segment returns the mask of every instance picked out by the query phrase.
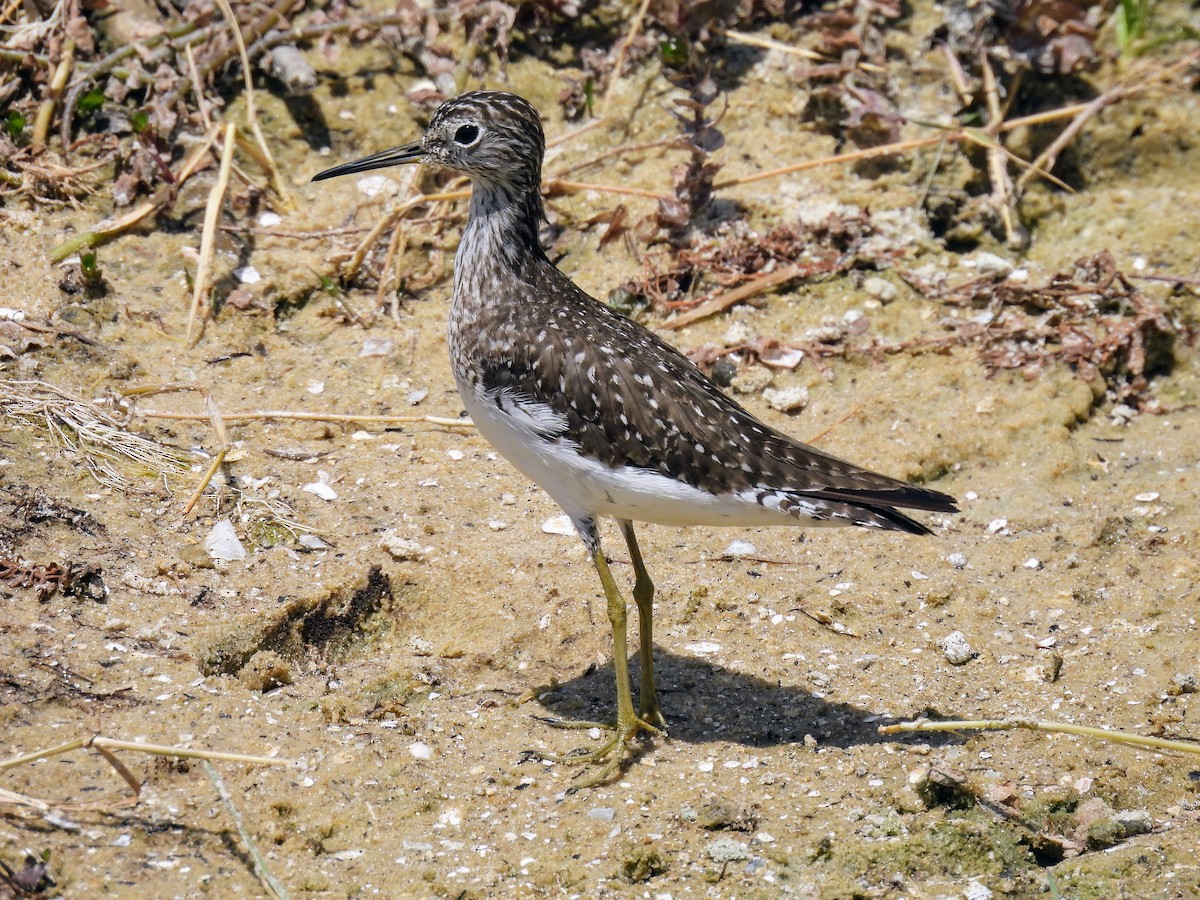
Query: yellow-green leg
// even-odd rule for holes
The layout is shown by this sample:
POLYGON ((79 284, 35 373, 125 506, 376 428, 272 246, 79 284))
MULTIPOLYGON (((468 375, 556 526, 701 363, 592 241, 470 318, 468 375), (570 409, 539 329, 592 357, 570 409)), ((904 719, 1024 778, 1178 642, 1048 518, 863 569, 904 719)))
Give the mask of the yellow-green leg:
POLYGON ((598 726, 594 723, 567 723, 549 720, 549 724, 570 727, 602 727, 612 729, 612 735, 598 747, 573 751, 566 754, 558 755, 533 751, 533 755, 542 759, 565 762, 599 763, 607 758, 602 769, 596 774, 571 788, 571 792, 596 785, 614 774, 626 757, 628 744, 640 730, 658 735, 659 729, 634 712, 628 663, 626 602, 612 576, 602 552, 598 545, 591 552, 592 561, 599 575, 606 595, 608 614, 613 632, 613 657, 616 680, 617 716, 615 725, 598 726))
POLYGON ((654 585, 645 567, 635 534, 632 522, 628 520, 620 520, 620 525, 627 543, 635 573, 633 596, 638 609, 641 671, 640 685, 639 712, 641 719, 657 728, 665 731, 666 723, 657 701, 654 670, 652 625, 654 585))

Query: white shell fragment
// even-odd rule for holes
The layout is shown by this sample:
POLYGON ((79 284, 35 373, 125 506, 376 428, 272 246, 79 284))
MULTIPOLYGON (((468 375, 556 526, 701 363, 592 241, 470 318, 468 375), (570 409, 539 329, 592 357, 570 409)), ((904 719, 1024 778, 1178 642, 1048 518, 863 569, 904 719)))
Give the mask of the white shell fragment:
POLYGON ((302 490, 313 494, 327 501, 335 500, 338 496, 335 490, 327 483, 318 481, 303 486, 302 490))
POLYGON ((246 559, 246 551, 238 538, 230 519, 221 519, 213 527, 204 541, 204 548, 213 560, 224 562, 246 559))
POLYGON ((254 266, 247 266, 234 269, 233 276, 242 284, 253 284, 261 281, 261 275, 254 266))
POLYGON ((387 357, 393 352, 395 344, 394 340, 390 338, 379 338, 374 337, 365 339, 359 353, 359 358, 383 357, 387 357))

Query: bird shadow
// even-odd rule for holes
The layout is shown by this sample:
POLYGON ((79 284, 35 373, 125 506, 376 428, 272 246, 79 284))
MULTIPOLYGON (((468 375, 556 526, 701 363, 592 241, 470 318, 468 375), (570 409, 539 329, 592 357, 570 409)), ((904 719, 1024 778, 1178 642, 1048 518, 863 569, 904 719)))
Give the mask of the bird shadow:
MULTIPOLYGON (((877 728, 894 720, 889 716, 816 696, 804 687, 786 685, 726 668, 705 659, 674 654, 657 647, 655 657, 659 702, 668 723, 670 739, 694 743, 722 740, 753 747, 769 747, 802 742, 810 735, 820 746, 845 748, 880 743, 907 743, 939 746, 960 743, 962 738, 950 733, 911 733, 880 736, 877 728)), ((540 695, 539 699, 551 714, 568 724, 574 721, 610 720, 613 716, 614 671, 612 663, 596 666, 540 695)), ((639 674, 638 659, 631 659, 631 674, 636 696, 639 674)))

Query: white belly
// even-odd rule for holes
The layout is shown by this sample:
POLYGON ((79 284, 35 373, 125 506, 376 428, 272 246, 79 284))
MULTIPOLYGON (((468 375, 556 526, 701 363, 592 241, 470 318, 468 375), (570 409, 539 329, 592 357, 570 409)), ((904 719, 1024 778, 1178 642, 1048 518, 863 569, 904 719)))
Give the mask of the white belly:
POLYGON ((548 407, 525 404, 503 411, 491 401, 460 385, 464 406, 481 434, 513 465, 542 488, 575 520, 603 517, 678 526, 701 525, 730 526, 798 525, 796 518, 760 505, 752 496, 712 494, 652 471, 630 467, 613 468, 579 454, 576 445, 562 438, 548 438, 562 422, 548 407))

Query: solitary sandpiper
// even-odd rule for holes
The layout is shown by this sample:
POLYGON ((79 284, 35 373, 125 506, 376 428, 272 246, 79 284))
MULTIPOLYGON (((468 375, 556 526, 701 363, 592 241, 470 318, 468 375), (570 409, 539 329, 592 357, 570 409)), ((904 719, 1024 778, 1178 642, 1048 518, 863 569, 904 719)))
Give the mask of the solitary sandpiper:
POLYGON ((554 758, 604 764, 600 770, 577 787, 594 785, 617 771, 638 731, 656 734, 666 728, 655 694, 651 619, 654 590, 634 534, 634 521, 680 526, 849 525, 927 535, 927 527, 897 511, 897 507, 947 513, 958 511, 951 496, 861 469, 797 441, 764 424, 723 393, 691 361, 643 327, 590 297, 550 262, 538 240, 544 211, 540 188, 545 142, 540 116, 531 104, 510 92, 477 91, 448 100, 437 109, 422 140, 323 171, 314 180, 418 161, 469 175, 473 186, 469 217, 456 256, 448 338, 452 366, 463 404, 480 432, 517 468, 543 488, 568 513, 603 583, 614 640, 617 712, 611 736, 599 746, 554 758), (639 711, 633 705, 626 646, 626 602, 602 553, 598 519, 615 518, 627 543, 635 574, 633 593, 639 616, 641 678, 639 711))

